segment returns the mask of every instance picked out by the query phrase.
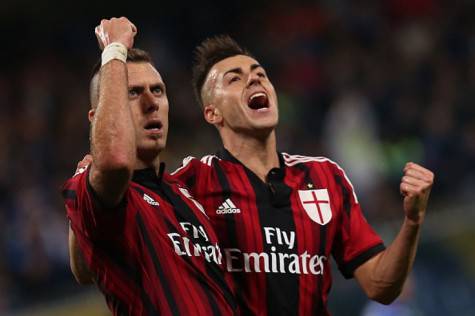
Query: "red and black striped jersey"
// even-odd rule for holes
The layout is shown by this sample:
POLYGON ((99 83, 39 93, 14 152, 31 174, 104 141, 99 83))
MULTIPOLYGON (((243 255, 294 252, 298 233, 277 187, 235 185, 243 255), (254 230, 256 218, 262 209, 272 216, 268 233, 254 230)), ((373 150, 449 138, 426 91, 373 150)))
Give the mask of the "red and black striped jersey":
POLYGON ((272 169, 264 182, 226 150, 222 149, 215 155, 204 156, 201 160, 191 157, 186 158, 181 166, 171 175, 188 185, 193 195, 204 207, 214 226, 221 244, 226 268, 234 277, 239 308, 244 315, 328 315, 327 300, 332 280, 330 268, 330 256, 334 258, 340 270, 346 278, 350 278, 357 267, 385 248, 381 239, 365 220, 353 188, 344 171, 335 163, 328 159, 279 153, 280 167, 272 169))
POLYGON ((96 277, 96 283, 105 296, 108 306, 115 315, 234 315, 237 308, 236 301, 224 276, 223 256, 218 244, 216 234, 200 204, 192 198, 187 189, 166 175, 157 176, 153 168, 135 171, 122 203, 117 208, 109 209, 102 207, 88 181, 88 172, 81 173, 68 180, 63 188, 63 194, 70 223, 89 268, 96 277))

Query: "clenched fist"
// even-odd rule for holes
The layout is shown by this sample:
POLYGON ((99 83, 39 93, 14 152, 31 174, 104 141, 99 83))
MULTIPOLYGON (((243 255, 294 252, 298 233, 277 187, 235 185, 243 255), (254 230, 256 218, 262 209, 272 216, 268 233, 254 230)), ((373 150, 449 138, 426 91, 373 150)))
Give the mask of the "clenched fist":
POLYGON ((137 33, 137 29, 134 24, 130 22, 127 18, 123 17, 119 18, 102 19, 100 25, 96 26, 95 31, 99 46, 102 49, 113 42, 118 42, 124 45, 128 49, 133 47, 134 38, 137 33))
POLYGON ((404 197, 404 210, 407 218, 412 221, 419 224, 423 221, 427 206, 428 200, 434 179, 434 174, 429 170, 413 162, 408 162, 403 171, 404 174, 401 181, 400 188, 401 193, 404 197))

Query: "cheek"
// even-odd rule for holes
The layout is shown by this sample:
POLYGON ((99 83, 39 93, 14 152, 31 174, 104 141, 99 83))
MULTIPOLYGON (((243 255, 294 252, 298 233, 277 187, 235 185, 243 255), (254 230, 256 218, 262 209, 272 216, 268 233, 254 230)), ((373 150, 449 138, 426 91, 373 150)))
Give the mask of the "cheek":
POLYGON ((130 106, 131 111, 134 123, 140 122, 141 118, 142 118, 143 114, 140 108, 140 106, 139 104, 134 102, 129 104, 130 106))
POLYGON ((242 87, 239 82, 236 82, 231 84, 227 84, 224 82, 220 82, 216 84, 214 91, 214 95, 216 100, 223 101, 229 101, 233 102, 233 100, 238 99, 240 98, 242 91, 242 87))
POLYGON ((162 122, 168 125, 168 121, 169 107, 168 102, 165 102, 160 105, 159 112, 160 120, 161 118, 162 122))
POLYGON ((234 87, 233 88, 229 88, 224 91, 223 90, 222 99, 222 104, 223 104, 227 107, 235 108, 239 107, 239 105, 241 101, 241 94, 242 90, 234 87))
POLYGON ((169 106, 168 101, 164 101, 166 102, 161 102, 159 106, 159 112, 163 115, 164 115, 168 116, 169 110, 169 106))
POLYGON ((277 98, 275 90, 273 85, 269 82, 268 84, 269 88, 268 92, 269 90, 271 94, 275 101, 276 99, 277 101, 277 98))

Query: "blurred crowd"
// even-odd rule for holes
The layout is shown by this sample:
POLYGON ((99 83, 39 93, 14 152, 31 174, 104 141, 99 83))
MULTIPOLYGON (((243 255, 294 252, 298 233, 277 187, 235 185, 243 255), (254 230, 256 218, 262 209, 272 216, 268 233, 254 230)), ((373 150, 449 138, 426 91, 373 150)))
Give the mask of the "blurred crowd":
MULTIPOLYGON (((453 212, 456 224, 463 226, 468 218, 474 218, 473 198, 475 190, 475 6, 472 1, 401 0, 376 1, 328 1, 294 3, 283 1, 253 4, 247 0, 238 4, 204 4, 168 5, 169 15, 155 8, 158 18, 133 12, 130 17, 140 30, 135 45, 150 51, 166 83, 170 102, 170 127, 168 147, 163 159, 171 172, 188 155, 198 156, 215 152, 219 144, 217 133, 206 124, 193 97, 190 80, 193 47, 207 36, 228 32, 252 52, 266 69, 278 93, 280 114, 278 133, 279 149, 290 153, 330 157, 344 167, 353 182, 369 221, 376 226, 394 222, 398 225, 403 217, 398 183, 406 160, 419 162, 435 172, 436 181, 431 198, 430 217, 435 219, 446 210, 453 212)), ((87 18, 60 25, 43 21, 39 25, 25 24, 18 29, 4 25, 27 42, 13 46, 0 72, 0 247, 0 315, 29 305, 63 297, 78 291, 69 271, 67 245, 67 221, 59 192, 62 184, 74 172, 76 164, 88 151, 88 82, 91 69, 100 53, 96 46, 93 31, 96 21, 90 14, 87 18), (48 33, 48 38, 38 39, 41 28, 48 33)), ((461 306, 473 312, 475 303, 463 300, 465 294, 474 295, 474 247, 466 239, 475 236, 474 229, 468 232, 456 229, 447 238, 435 239, 422 244, 413 288, 428 286, 440 288, 440 296, 422 298, 422 304, 439 306, 434 315, 450 315, 461 306), (444 294, 455 293, 446 286, 456 286, 464 281, 457 307, 451 301, 442 307, 444 294), (440 269, 430 261, 442 255, 451 258, 439 261, 440 269)))

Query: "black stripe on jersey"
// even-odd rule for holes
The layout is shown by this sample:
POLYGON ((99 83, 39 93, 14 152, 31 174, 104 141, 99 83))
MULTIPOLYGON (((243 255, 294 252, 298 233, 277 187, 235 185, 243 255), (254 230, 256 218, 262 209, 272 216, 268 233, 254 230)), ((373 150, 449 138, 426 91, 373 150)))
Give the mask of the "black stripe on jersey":
POLYGON ((334 178, 336 183, 341 187, 343 198, 343 209, 345 213, 349 216, 350 216, 351 209, 350 194, 350 193, 346 186, 344 185, 342 177, 336 174, 334 178))
POLYGON ((346 279, 352 278, 353 276, 354 270, 371 258, 382 251, 386 249, 385 245, 381 243, 376 245, 372 247, 360 254, 345 265, 343 267, 339 267, 343 275, 346 279))
POLYGON ((231 189, 225 172, 220 165, 218 160, 214 159, 212 163, 213 163, 213 169, 217 171, 216 172, 219 182, 221 186, 222 196, 223 202, 227 199, 231 197, 231 189))
POLYGON ((196 180, 196 178, 194 174, 193 175, 187 178, 185 184, 188 188, 193 188, 195 184, 196 180))
MULTIPOLYGON (((204 282, 205 286, 206 284, 209 290, 207 291, 205 291, 208 301, 209 305, 212 309, 212 315, 216 316, 220 316, 221 314, 218 307, 217 303, 214 297, 215 296, 210 295, 210 294, 212 290, 206 281, 202 281, 202 283, 204 282)), ((208 266, 207 264, 207 268, 208 270, 208 266)))
POLYGON ((67 189, 66 189, 62 191, 62 195, 64 199, 75 200, 76 198, 76 191, 67 189))
MULTIPOLYGON (((216 172, 217 177, 221 187, 222 197, 222 202, 226 201, 227 199, 231 197, 231 188, 225 172, 222 168, 220 164, 218 159, 212 159, 213 168, 216 172)), ((235 223, 234 216, 225 216, 226 226, 226 234, 229 241, 233 241, 237 240, 237 229, 235 223)), ((236 291, 236 297, 240 304, 240 309, 243 314, 251 313, 251 310, 244 304, 243 295, 242 291, 236 291)), ((243 280, 239 275, 235 275, 234 278, 241 288, 243 280)))
MULTIPOLYGON (((327 312, 323 302, 323 275, 318 275, 320 276, 316 276, 317 280, 317 289, 320 293, 320 295, 316 295, 318 298, 312 306, 312 310, 311 315, 323 315, 327 312)), ((325 256, 326 251, 327 227, 326 225, 319 225, 320 236, 319 237, 320 241, 319 250, 319 256, 325 256)), ((310 175, 310 168, 306 165, 302 163, 295 166, 304 172, 305 176, 305 183, 312 183, 314 182, 310 175)), ((322 188, 321 178, 317 180, 321 183, 316 184, 316 186, 322 188)))
POLYGON ((138 211, 136 214, 136 220, 139 228, 139 232, 141 235, 144 241, 148 251, 151 257, 157 274, 159 278, 162 285, 164 294, 167 300, 172 315, 180 315, 177 303, 176 303, 171 290, 168 280, 163 271, 149 235, 146 228, 142 217, 138 211))
MULTIPOLYGON (((165 185, 162 185, 162 192, 174 207, 175 209, 175 216, 177 216, 178 221, 186 221, 196 226, 203 226, 190 208, 182 199, 182 197, 177 194, 169 187, 165 185)), ((231 291, 225 282, 224 275, 222 271, 217 264, 207 261, 206 266, 207 273, 219 287, 222 291, 224 298, 231 307, 235 308, 235 303, 231 291)), ((220 312, 218 308, 218 304, 215 299, 211 294, 213 290, 210 286, 205 278, 201 274, 196 274, 197 279, 199 279, 201 284, 205 287, 204 293, 206 294, 208 301, 213 310, 213 315, 219 316, 220 312)), ((211 241, 200 240, 200 243, 208 246, 212 245, 211 241)), ((184 257, 185 260, 191 265, 190 258, 184 257)), ((174 230, 174 228, 169 226, 169 229, 174 230)), ((192 241, 194 237, 189 236, 192 241)))
POLYGON ((133 186, 133 189, 139 193, 140 194, 142 195, 146 192, 139 187, 133 186))
MULTIPOLYGON (((272 202, 273 198, 271 189, 268 184, 263 182, 249 169, 243 166, 254 191, 256 198, 256 204, 260 222, 264 252, 269 254, 274 252, 292 253, 296 254, 298 249, 297 240, 295 240, 294 248, 290 250, 287 245, 281 245, 274 243, 270 245, 266 243, 266 239, 264 227, 277 227, 285 232, 296 231, 292 210, 289 203, 282 203, 280 207, 274 206, 272 202), (270 248, 274 247, 275 251, 270 248)), ((285 315, 294 314, 299 305, 299 274, 283 273, 274 273, 270 272, 265 274, 266 278, 267 300, 267 315, 285 315), (275 300, 280 301, 277 305, 275 300)), ((285 186, 285 184, 281 183, 278 185, 285 186)))

